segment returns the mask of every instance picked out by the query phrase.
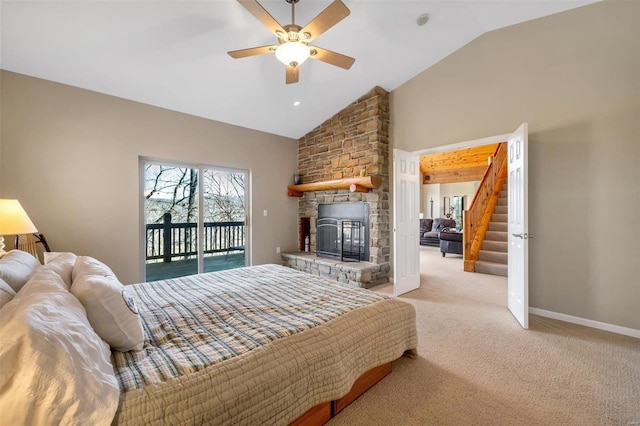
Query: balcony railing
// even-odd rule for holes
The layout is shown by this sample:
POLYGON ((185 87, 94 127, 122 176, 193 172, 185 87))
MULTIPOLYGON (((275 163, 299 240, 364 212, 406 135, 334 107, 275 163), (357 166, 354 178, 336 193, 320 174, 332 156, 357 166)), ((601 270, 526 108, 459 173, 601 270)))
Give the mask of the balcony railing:
MULTIPOLYGON (((164 217, 164 224, 146 224, 146 261, 160 260, 164 262, 196 256, 198 252, 197 223, 171 223, 171 215, 167 213, 164 217)), ((244 250, 245 244, 245 227, 243 221, 234 221, 232 222, 205 222, 203 239, 204 249, 204 255, 212 255, 216 253, 226 253, 230 251, 244 250)))

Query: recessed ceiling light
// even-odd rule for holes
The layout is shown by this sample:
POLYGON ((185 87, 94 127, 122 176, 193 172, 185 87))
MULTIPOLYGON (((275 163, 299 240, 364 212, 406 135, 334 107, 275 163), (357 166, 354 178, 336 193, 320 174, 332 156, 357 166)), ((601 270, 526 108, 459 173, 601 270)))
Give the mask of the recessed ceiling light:
POLYGON ((425 13, 426 14, 421 14, 416 20, 416 22, 418 26, 422 26, 426 24, 427 23, 429 19, 429 15, 425 13))
POLYGON ((302 103, 300 101, 294 101, 293 106, 298 106, 302 103))

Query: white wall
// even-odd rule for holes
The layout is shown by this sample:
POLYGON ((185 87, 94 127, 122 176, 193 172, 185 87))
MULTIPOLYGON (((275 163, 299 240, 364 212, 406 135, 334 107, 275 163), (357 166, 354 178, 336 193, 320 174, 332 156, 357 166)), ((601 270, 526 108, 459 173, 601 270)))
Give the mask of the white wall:
POLYGON ((605 1, 488 33, 473 41, 391 93, 391 148, 414 151, 513 132, 522 122, 529 122, 529 231, 537 236, 529 245, 530 306, 551 311, 640 330, 640 289, 637 264, 640 257, 638 214, 640 210, 640 38, 640 2, 605 1))
POLYGON ((140 215, 139 156, 199 164, 228 166, 250 170, 252 201, 250 215, 254 264, 282 262, 275 249, 278 245, 283 251, 295 249, 297 238, 297 199, 287 197, 286 186, 290 184, 297 167, 297 141, 200 118, 13 73, 3 71, 0 75, 2 107, 0 194, 3 198, 18 198, 40 231, 45 234, 53 249, 94 256, 110 265, 122 282, 129 283, 140 281, 142 276, 143 251, 140 240, 140 215), (263 210, 268 210, 268 217, 263 216, 263 210))

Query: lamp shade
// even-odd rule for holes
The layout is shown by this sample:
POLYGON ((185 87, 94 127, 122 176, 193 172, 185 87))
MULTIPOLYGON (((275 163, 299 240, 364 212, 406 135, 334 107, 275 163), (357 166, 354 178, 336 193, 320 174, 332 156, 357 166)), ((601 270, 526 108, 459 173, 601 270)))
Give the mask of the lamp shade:
POLYGON ((287 42, 277 46, 275 53, 276 58, 285 65, 297 66, 302 64, 310 55, 310 48, 302 42, 287 42))
POLYGON ((13 235, 33 233, 38 231, 17 199, 0 199, 0 235, 13 235))

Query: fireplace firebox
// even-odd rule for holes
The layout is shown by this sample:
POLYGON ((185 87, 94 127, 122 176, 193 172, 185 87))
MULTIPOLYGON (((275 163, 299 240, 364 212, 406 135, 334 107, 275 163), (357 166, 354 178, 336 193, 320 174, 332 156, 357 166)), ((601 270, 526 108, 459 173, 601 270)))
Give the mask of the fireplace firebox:
POLYGON ((362 202, 344 202, 342 203, 322 203, 318 205, 318 213, 316 241, 316 255, 320 257, 338 258, 342 261, 357 261, 369 259, 369 204, 362 202))

